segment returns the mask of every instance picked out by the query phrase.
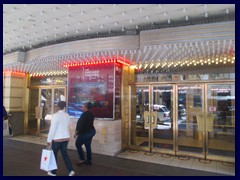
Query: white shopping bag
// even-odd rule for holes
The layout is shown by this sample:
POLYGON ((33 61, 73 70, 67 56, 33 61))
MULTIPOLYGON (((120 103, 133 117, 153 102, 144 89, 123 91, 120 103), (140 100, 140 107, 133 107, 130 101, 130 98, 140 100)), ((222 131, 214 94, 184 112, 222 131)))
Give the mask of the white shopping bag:
POLYGON ((54 155, 53 150, 51 150, 43 149, 42 152, 41 158, 40 169, 45 171, 49 171, 57 169, 56 159, 55 159, 54 155))
POLYGON ((9 129, 8 120, 4 120, 3 123, 3 136, 9 136, 10 134, 9 133, 9 129))

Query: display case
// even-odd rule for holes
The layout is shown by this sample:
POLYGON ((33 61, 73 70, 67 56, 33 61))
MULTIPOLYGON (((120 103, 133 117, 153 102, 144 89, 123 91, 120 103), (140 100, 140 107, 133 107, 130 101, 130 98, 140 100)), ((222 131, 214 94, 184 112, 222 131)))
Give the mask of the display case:
POLYGON ((113 120, 121 118, 121 87, 122 67, 121 65, 113 62, 97 64, 89 64, 77 66, 68 67, 68 105, 67 107, 69 115, 74 117, 79 118, 83 112, 83 105, 87 102, 91 102, 93 105, 92 111, 96 119, 97 118, 107 120, 113 120))

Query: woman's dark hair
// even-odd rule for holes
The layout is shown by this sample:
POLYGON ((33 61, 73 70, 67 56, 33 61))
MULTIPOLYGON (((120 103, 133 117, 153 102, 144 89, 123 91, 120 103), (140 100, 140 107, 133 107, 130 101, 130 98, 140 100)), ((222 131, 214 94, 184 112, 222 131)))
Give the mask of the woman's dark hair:
POLYGON ((89 110, 93 109, 92 108, 92 103, 91 102, 87 102, 86 104, 85 102, 85 107, 89 110))
POLYGON ((64 101, 59 101, 57 105, 62 111, 66 106, 66 102, 64 101))

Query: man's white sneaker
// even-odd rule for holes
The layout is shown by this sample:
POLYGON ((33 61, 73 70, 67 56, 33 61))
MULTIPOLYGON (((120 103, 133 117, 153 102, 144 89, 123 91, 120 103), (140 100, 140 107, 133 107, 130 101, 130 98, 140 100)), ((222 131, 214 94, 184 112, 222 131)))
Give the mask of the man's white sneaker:
POLYGON ((74 176, 75 174, 74 170, 73 172, 72 170, 69 174, 69 176, 74 176))
POLYGON ((50 176, 56 176, 56 174, 53 174, 50 170, 47 174, 50 176))

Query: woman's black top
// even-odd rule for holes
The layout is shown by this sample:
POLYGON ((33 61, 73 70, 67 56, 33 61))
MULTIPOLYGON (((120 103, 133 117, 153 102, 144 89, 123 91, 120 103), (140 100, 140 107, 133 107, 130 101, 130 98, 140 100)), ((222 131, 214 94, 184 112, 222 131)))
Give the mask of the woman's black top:
POLYGON ((94 116, 92 112, 91 111, 87 111, 85 112, 84 112, 78 120, 77 124, 76 129, 78 135, 81 134, 85 134, 94 129, 95 129, 93 124, 94 120, 94 116))

